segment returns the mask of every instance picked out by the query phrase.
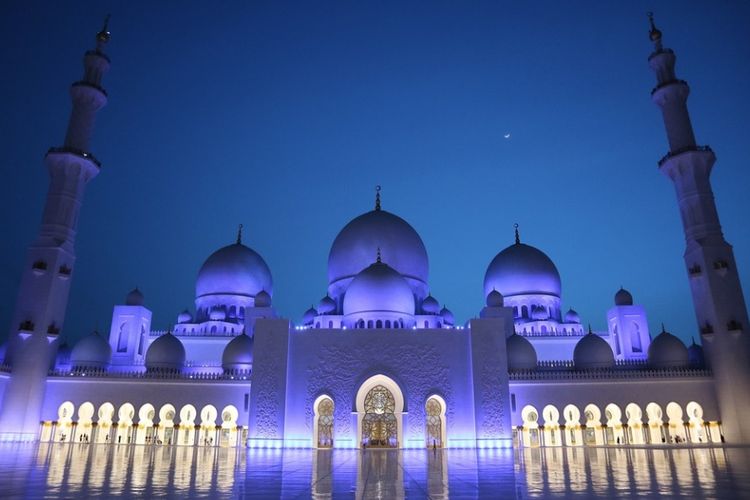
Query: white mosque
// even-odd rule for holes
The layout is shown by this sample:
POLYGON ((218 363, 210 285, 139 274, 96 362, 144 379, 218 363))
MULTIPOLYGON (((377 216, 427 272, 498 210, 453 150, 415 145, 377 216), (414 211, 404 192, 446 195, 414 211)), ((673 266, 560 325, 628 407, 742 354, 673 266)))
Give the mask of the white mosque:
POLYGON ((108 101, 101 81, 111 62, 104 50, 111 37, 106 26, 96 35, 96 48, 84 54, 84 78, 71 86, 72 112, 63 146, 49 149, 45 161, 51 178, 39 237, 30 245, 0 375, 0 440, 10 440, 151 445, 281 448, 567 447, 703 443, 750 443, 750 427, 741 423, 750 412, 750 352, 747 313, 731 246, 724 240, 708 176, 716 158, 709 147, 696 144, 686 104, 689 85, 675 76, 675 52, 662 46, 662 34, 651 21, 650 37, 655 47, 648 60, 658 79, 651 96, 662 112, 670 149, 658 165, 675 186, 687 244, 685 259, 702 345, 687 345, 666 331, 650 332, 645 309, 623 288, 615 293, 605 332, 591 332, 575 311, 563 307, 561 277, 553 261, 541 250, 523 241, 516 227, 515 240, 489 260, 483 284, 486 302, 475 317, 462 323, 431 294, 428 253, 417 231, 405 219, 382 208, 379 187, 373 209, 353 218, 334 239, 328 259, 328 285, 323 298, 296 325, 273 309, 273 274, 262 257, 242 242, 241 226, 236 241, 215 251, 201 266, 196 279, 195 310, 180 312, 171 331, 154 331, 147 299, 136 288, 114 309, 108 335, 95 332, 69 347, 62 328, 75 264, 74 238, 85 187, 101 170, 89 147, 95 115, 108 101))

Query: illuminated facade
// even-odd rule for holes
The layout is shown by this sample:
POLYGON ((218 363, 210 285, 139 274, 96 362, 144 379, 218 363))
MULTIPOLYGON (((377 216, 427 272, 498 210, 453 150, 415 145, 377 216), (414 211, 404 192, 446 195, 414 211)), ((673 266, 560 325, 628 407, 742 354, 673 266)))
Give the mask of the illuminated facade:
POLYGON ((739 415, 748 414, 747 314, 731 249, 722 236, 707 176, 715 158, 709 148, 696 147, 685 104, 687 85, 674 76, 674 53, 661 47, 661 34, 652 26, 651 37, 657 47, 649 60, 659 79, 652 98, 663 110, 671 150, 659 166, 675 182, 688 244, 686 259, 702 338, 708 347, 705 361, 701 346, 687 346, 665 330, 651 339, 646 312, 624 288, 616 292, 613 307, 606 312, 607 332, 586 331, 577 312, 563 308, 561 278, 552 260, 541 250, 522 242, 517 227, 514 241, 490 260, 484 280, 486 303, 476 318, 461 323, 431 294, 427 251, 417 231, 402 218, 383 209, 378 186, 374 209, 352 219, 338 234, 329 252, 327 294, 295 324, 279 316, 272 306, 273 278, 263 258, 242 242, 241 226, 235 242, 211 254, 197 273, 195 311, 182 311, 171 331, 152 331, 152 313, 142 292, 133 289, 113 311, 108 337, 94 332, 70 348, 60 335, 74 262, 74 235, 84 187, 99 171, 99 164, 88 151, 95 113, 107 102, 101 79, 110 62, 103 50, 110 37, 105 27, 97 36, 97 48, 86 53, 84 79, 72 85, 73 110, 64 146, 48 151, 51 184, 39 238, 30 248, 0 380, 0 435, 3 439, 111 443, 145 445, 358 448, 557 446, 729 442, 750 442, 739 415))

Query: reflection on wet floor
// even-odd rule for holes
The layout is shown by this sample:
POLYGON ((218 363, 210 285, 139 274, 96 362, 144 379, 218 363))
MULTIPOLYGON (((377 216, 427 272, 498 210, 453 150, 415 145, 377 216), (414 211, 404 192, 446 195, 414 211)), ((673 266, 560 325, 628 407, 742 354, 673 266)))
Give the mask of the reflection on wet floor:
POLYGON ((468 497, 539 498, 546 497, 579 498, 636 496, 645 497, 735 498, 750 497, 750 448, 552 448, 489 450, 253 450, 245 449, 62 443, 23 444, 3 443, 0 447, 0 496, 5 497, 170 497, 347 498, 431 498, 468 497))

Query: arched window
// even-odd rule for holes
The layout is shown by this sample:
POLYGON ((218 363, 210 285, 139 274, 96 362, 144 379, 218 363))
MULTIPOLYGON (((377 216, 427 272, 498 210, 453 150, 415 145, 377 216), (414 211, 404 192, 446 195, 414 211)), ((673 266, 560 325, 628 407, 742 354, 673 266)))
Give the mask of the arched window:
POLYGON ((519 311, 518 306, 514 306, 514 317, 516 317, 517 319, 519 311))
POLYGON ((391 327, 391 321, 389 320, 385 320, 385 327, 386 329, 390 329, 391 327))
POLYGON ((119 332, 117 348, 117 352, 127 352, 127 345, 128 341, 126 329, 126 323, 122 323, 119 332))
POLYGON ((245 312, 245 308, 241 306, 239 309, 239 317, 240 319, 244 319, 245 312))
POLYGON ((145 328, 143 325, 141 328, 141 333, 139 341, 138 350, 138 355, 143 355, 144 349, 145 339, 146 335, 145 328))
POLYGON ((365 323, 363 319, 359 319, 357 323, 357 328, 359 328, 361 329, 365 327, 365 323))
POLYGON ((236 306, 232 306, 229 308, 228 317, 231 318, 235 318, 236 316, 236 306))
POLYGON ((334 321, 330 320, 329 319, 328 328, 333 328, 333 322, 334 321))
POLYGON ((521 314, 523 318, 527 318, 528 316, 528 307, 525 305, 523 305, 521 310, 521 314))
POLYGON ((372 320, 368 320, 367 324, 367 328, 371 329, 372 327, 373 329, 373 322, 372 320))
POLYGON ((377 329, 381 329, 382 327, 382 320, 377 320, 376 323, 376 327, 377 329))
POLYGON ((620 339, 619 337, 617 325, 615 325, 613 329, 613 334, 615 346, 615 350, 617 355, 620 355, 621 353, 620 339))
POLYGON ((546 334, 547 333, 547 329, 546 325, 542 325, 541 328, 541 332, 542 334, 546 334))
POLYGON ((217 331, 217 325, 216 327, 215 325, 211 327, 210 332, 211 333, 216 333, 217 331))
POLYGON ((640 328, 637 322, 633 322, 633 326, 631 330, 631 343, 632 351, 638 353, 642 352, 642 345, 640 333, 640 328))

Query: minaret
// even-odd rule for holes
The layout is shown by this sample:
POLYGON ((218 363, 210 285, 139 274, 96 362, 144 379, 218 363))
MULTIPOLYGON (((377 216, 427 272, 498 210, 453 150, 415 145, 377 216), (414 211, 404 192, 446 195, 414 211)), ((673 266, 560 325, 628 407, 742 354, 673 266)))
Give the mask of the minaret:
POLYGON ((71 278, 75 268, 74 245, 79 213, 86 184, 99 173, 100 164, 89 151, 96 113, 107 103, 107 94, 101 85, 103 76, 109 68, 110 60, 103 50, 110 38, 107 18, 102 29, 96 36, 96 48, 84 53, 84 77, 71 85, 72 110, 63 146, 50 148, 45 157, 45 164, 50 174, 50 182, 38 237, 28 248, 9 337, 10 357, 12 372, 0 409, 0 439, 37 440, 41 409, 44 398, 46 376, 57 347, 57 340, 62 328, 67 305, 71 278))
POLYGON ((650 13, 650 38, 656 48, 649 58, 649 65, 657 75, 657 85, 652 92, 652 99, 661 108, 669 143, 669 151, 659 162, 660 170, 671 179, 675 187, 686 240, 685 262, 691 288, 695 311, 705 350, 713 372, 724 434, 727 442, 750 443, 750 426, 743 424, 750 412, 750 348, 748 316, 732 248, 723 236, 710 182, 710 174, 715 161, 715 155, 709 146, 697 146, 686 103, 690 88, 686 82, 675 77, 675 56, 674 51, 662 47, 662 34, 655 26, 650 13))

